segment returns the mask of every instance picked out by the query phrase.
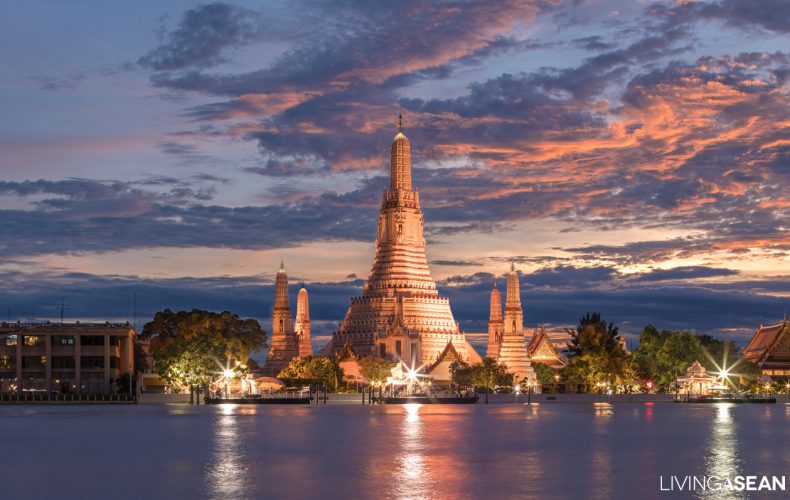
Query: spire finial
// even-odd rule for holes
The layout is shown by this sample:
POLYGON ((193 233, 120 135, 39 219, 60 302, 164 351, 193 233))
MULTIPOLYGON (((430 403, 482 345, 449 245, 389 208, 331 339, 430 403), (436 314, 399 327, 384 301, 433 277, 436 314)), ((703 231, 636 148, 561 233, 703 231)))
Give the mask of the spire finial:
POLYGON ((511 261, 511 272, 515 272, 515 266, 513 261, 511 261))
POLYGON ((399 112, 398 119, 399 117, 398 128, 399 132, 402 132, 403 130, 402 114, 400 113, 399 112))
POLYGON ((494 274, 493 281, 493 288, 496 288, 497 287, 496 282, 496 277, 494 274))
POLYGON ((282 258, 281 257, 280 270, 284 270, 284 259, 282 258))

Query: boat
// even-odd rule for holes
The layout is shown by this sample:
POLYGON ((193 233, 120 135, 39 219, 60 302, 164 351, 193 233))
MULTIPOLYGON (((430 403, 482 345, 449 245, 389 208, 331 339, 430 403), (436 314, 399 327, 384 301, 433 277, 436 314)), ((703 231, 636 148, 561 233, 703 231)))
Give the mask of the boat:
POLYGON ((748 393, 737 394, 723 393, 710 393, 712 394, 690 395, 681 395, 675 398, 675 402, 688 403, 735 403, 758 404, 774 404, 777 402, 776 397, 764 395, 756 395, 748 393))
POLYGON ((252 397, 230 398, 205 398, 205 404, 253 404, 257 405, 264 404, 311 404, 313 398, 309 396, 276 396, 272 397, 252 397))
POLYGON ((436 397, 421 395, 399 397, 395 396, 385 397, 383 399, 384 404, 476 404, 478 400, 478 396, 448 397, 436 397))

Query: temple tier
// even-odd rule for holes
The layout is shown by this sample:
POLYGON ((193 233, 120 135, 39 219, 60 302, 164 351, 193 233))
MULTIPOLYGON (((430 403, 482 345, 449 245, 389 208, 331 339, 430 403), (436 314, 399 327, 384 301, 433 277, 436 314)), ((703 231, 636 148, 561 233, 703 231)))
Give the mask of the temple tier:
POLYGON ((450 342, 464 361, 471 362, 479 361, 480 357, 468 343, 453 316, 448 299, 440 296, 430 272, 425 252, 426 245, 423 233, 423 219, 418 191, 412 189, 411 174, 410 144, 401 127, 392 143, 390 163, 390 187, 383 192, 378 224, 375 259, 361 297, 353 298, 344 319, 323 353, 339 353, 347 343, 360 356, 372 355, 406 362, 415 366, 434 364, 450 342))

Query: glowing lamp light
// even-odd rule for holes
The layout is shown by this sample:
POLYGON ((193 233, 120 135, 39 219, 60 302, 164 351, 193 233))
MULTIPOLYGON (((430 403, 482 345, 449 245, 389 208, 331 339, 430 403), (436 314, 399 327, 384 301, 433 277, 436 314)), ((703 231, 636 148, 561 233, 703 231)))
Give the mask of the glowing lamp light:
POLYGON ((652 389, 653 385, 653 382, 652 381, 648 381, 646 384, 646 386, 648 389, 652 389))
POLYGON ((224 377, 227 378, 231 378, 234 376, 234 372, 233 371, 229 369, 225 369, 223 372, 224 377))
POLYGON ((727 378, 729 374, 727 370, 723 369, 719 371, 719 377, 723 378, 727 378))

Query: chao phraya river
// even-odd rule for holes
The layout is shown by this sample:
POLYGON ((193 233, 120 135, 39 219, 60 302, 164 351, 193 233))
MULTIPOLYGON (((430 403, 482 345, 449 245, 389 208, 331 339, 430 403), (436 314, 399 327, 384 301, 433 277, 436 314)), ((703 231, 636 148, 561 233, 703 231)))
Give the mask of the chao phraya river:
MULTIPOLYGON (((598 498, 690 498, 695 493, 660 492, 660 478, 693 476, 790 475, 790 405, 685 405, 669 403, 548 403, 536 404, 507 404, 464 406, 417 405, 397 406, 330 405, 302 407, 276 406, 203 406, 142 404, 134 406, 0 406, 4 432, 0 464, 3 498, 598 498)), ((715 498, 782 498, 786 493, 750 494, 726 492, 697 492, 696 496, 715 498)))

